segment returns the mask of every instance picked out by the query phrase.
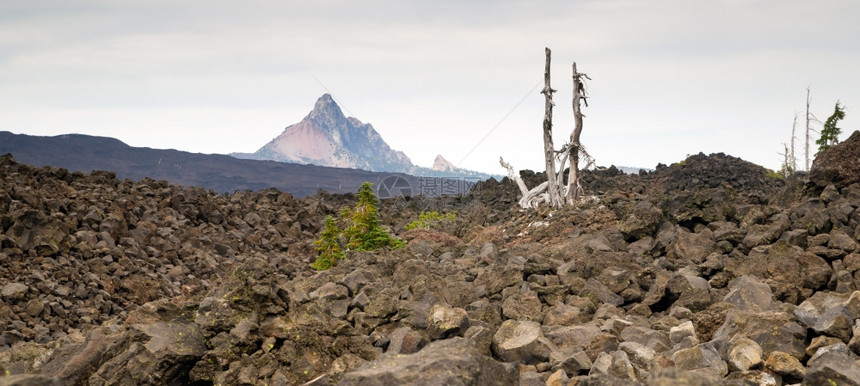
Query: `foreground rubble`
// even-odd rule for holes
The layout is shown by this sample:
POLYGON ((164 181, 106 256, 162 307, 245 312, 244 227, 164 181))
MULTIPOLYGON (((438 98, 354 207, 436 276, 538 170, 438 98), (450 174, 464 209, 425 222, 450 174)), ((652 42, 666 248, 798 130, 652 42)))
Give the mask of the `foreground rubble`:
MULTIPOLYGON (((21 165, 7 157, 2 160, 0 203, 2 286, 0 361, 0 385, 49 384, 345 384, 600 385, 860 384, 860 186, 847 176, 825 184, 778 179, 761 168, 730 156, 697 156, 643 176, 623 176, 610 170, 588 173, 584 179, 595 198, 577 208, 551 212, 514 210, 516 188, 506 182, 484 182, 468 197, 456 199, 384 201, 383 221, 409 241, 403 250, 354 253, 330 271, 312 272, 307 266, 314 256, 311 246, 323 217, 350 203, 351 197, 322 194, 299 201, 276 191, 223 195, 151 181, 118 181, 107 173, 73 174, 21 165), (445 229, 404 232, 403 225, 434 204, 459 210, 458 221, 445 229)), ((860 154, 857 141, 846 141, 838 151, 860 154)))

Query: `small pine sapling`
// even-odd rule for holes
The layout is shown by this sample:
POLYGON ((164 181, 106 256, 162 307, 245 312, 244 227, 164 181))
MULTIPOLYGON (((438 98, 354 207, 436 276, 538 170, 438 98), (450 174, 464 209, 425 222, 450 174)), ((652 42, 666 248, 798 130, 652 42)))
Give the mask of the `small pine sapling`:
POLYGON ((843 120, 845 116, 844 107, 840 106, 840 104, 837 100, 835 107, 834 113, 826 120, 823 128, 821 131, 821 137, 815 143, 820 146, 816 155, 816 156, 828 148, 837 144, 838 142, 838 137, 841 133, 841 129, 837 125, 839 120, 843 120))
POLYGON ((319 254, 317 260, 310 266, 317 270, 326 270, 331 268, 336 265, 338 261, 344 257, 345 253, 341 248, 339 239, 342 232, 338 227, 333 217, 330 215, 324 219, 324 229, 319 239, 313 243, 316 247, 319 254))
POLYGON ((321 234, 320 239, 314 242, 319 253, 319 257, 311 266, 318 270, 326 270, 336 265, 339 260, 345 257, 348 250, 371 251, 384 247, 399 248, 404 246, 405 242, 389 234, 387 230, 379 224, 378 211, 379 200, 373 192, 372 183, 366 182, 360 188, 358 194, 358 203, 352 208, 344 208, 341 213, 341 218, 347 224, 343 230, 339 229, 332 215, 325 218, 325 230, 321 234), (344 242, 345 250, 341 248, 341 238, 344 242))

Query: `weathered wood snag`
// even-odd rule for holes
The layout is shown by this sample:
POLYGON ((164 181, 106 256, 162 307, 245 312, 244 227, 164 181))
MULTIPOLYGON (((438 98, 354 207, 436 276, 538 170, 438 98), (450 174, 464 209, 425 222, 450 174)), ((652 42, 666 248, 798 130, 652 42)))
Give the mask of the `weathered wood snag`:
POLYGON ((545 113, 543 123, 544 154, 545 160, 547 181, 529 190, 518 174, 510 164, 500 157, 500 164, 507 169, 509 178, 516 183, 522 192, 522 196, 519 202, 520 208, 536 208, 543 203, 547 203, 553 208, 561 208, 564 204, 575 205, 581 195, 582 189, 579 183, 579 162, 581 156, 587 160, 587 168, 591 163, 591 159, 581 145, 580 138, 583 123, 580 103, 587 105, 584 84, 584 79, 590 79, 586 74, 577 72, 576 63, 573 63, 573 111, 575 123, 575 127, 570 137, 570 142, 557 152, 554 147, 552 137, 552 110, 554 106, 551 95, 557 91, 551 88, 550 77, 551 49, 545 48, 546 57, 544 78, 545 86, 541 92, 545 97, 545 113), (566 186, 564 173, 567 160, 571 161, 566 186), (558 170, 556 166, 556 157, 559 161, 558 170))

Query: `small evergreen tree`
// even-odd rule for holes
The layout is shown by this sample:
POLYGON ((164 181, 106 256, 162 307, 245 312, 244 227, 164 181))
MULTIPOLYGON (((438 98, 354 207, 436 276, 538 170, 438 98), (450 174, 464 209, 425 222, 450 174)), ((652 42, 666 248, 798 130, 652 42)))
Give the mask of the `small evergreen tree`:
POLYGON ((366 251, 373 250, 387 246, 395 248, 401 246, 404 242, 389 235, 387 231, 379 225, 378 212, 379 201, 372 189, 373 184, 366 182, 360 188, 358 192, 358 202, 355 207, 351 209, 345 208, 342 213, 343 219, 348 219, 349 225, 344 231, 347 242, 347 248, 350 249, 366 251))
POLYGON ((314 242, 319 253, 318 259, 312 264, 313 269, 326 270, 336 265, 338 261, 346 256, 346 251, 341 248, 341 238, 344 242, 347 250, 371 251, 384 247, 399 248, 405 245, 405 242, 390 235, 386 229, 379 225, 378 210, 379 201, 372 189, 373 184, 366 182, 360 187, 358 194, 358 203, 352 208, 345 207, 341 213, 341 218, 347 224, 343 230, 339 229, 332 215, 325 218, 325 227, 318 240, 314 242))
POLYGON ((838 142, 838 137, 841 133, 841 129, 837 125, 839 120, 843 120, 845 116, 844 107, 841 106, 838 100, 835 105, 834 113, 826 120, 823 128, 821 131, 821 137, 816 142, 819 146, 816 156, 826 149, 837 144, 838 142))
POLYGON ((313 243, 316 247, 319 254, 317 260, 310 266, 317 270, 325 270, 329 269, 337 264, 338 260, 342 259, 346 255, 341 248, 339 239, 341 232, 336 223, 333 217, 330 215, 324 219, 324 229, 319 239, 313 243))

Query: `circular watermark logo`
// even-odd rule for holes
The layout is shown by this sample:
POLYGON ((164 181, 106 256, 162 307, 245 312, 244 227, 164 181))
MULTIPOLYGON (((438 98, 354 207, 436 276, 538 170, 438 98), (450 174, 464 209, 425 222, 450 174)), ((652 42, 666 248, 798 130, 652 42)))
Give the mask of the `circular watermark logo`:
POLYGON ((404 196, 413 196, 413 191, 412 184, 404 177, 396 175, 392 175, 383 179, 377 186, 377 197, 380 199, 394 198, 404 196))

